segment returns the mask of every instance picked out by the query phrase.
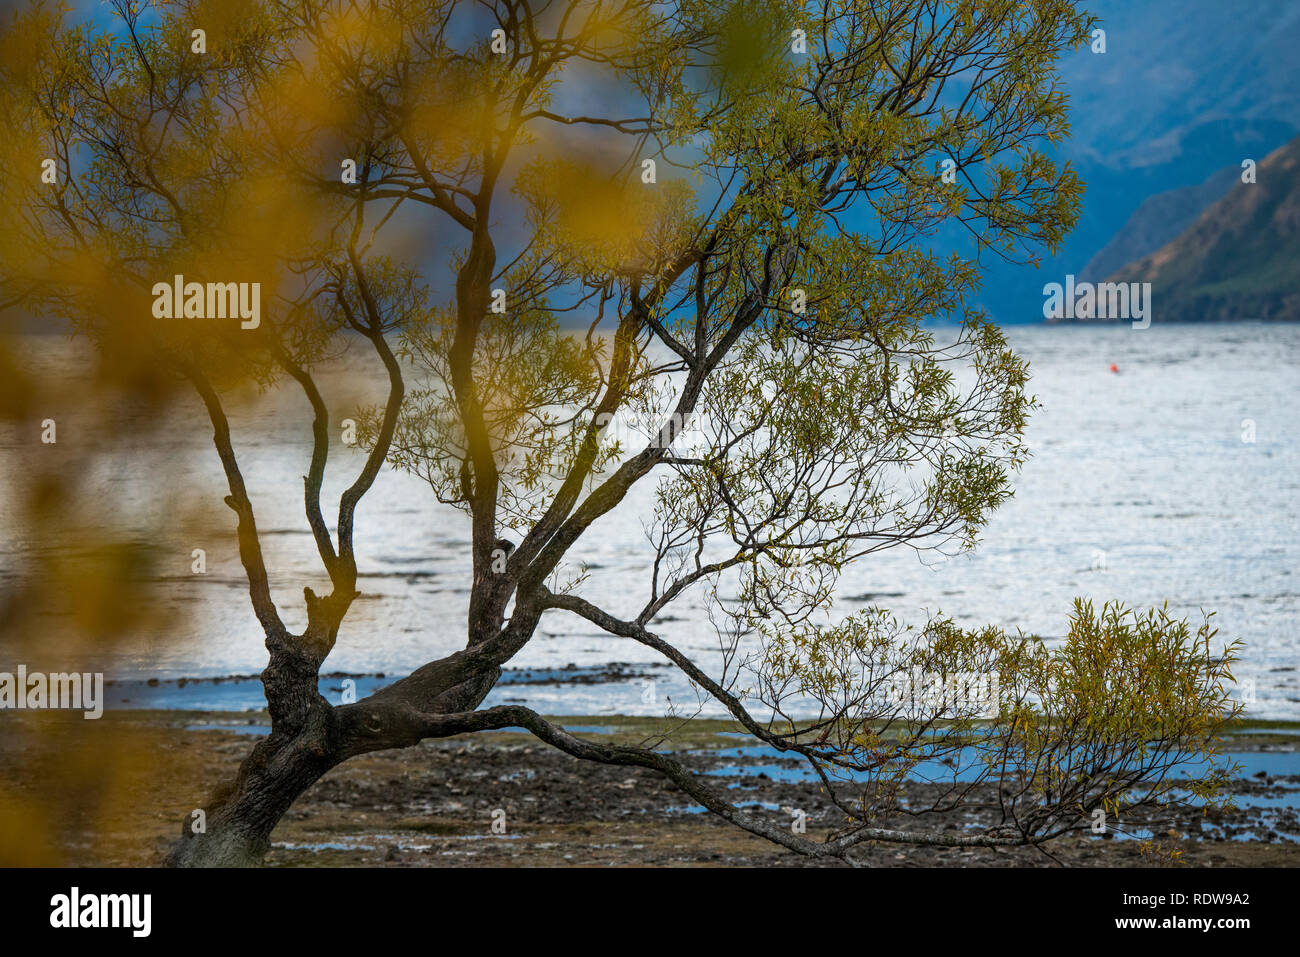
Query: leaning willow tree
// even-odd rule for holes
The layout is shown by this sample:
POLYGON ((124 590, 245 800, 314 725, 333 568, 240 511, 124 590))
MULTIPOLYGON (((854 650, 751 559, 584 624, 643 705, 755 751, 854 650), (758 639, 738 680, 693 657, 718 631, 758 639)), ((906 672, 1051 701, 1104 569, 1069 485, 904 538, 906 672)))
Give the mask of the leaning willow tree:
MULTIPOLYGON (((273 729, 207 804, 207 830, 185 829, 169 860, 184 865, 256 862, 281 816, 311 784, 350 756, 513 725, 578 758, 661 773, 714 814, 804 855, 844 857, 862 841, 963 845, 1037 845, 1127 807, 1175 800, 1169 769, 1214 754, 1214 729, 1230 714, 1228 653, 1214 657, 1211 632, 1164 616, 1078 604, 1060 647, 941 620, 906 629, 876 607, 838 621, 827 617, 842 569, 886 547, 969 547, 1026 456, 1027 370, 994 327, 965 305, 978 285, 977 256, 1025 257, 1058 243, 1077 215, 1082 184, 1045 152, 1068 128, 1054 62, 1085 41, 1093 24, 1067 0, 911 0, 453 3, 425 0, 115 3, 113 16, 80 26, 39 5, 7 27, 3 62, 5 306, 69 319, 109 356, 142 353, 194 387, 210 419, 251 599, 270 656, 262 676, 273 729), (478 707, 546 616, 579 616, 616 638, 653 648, 758 741, 807 761, 840 816, 819 838, 739 807, 657 747, 616 746, 576 736, 524 707, 478 707), (357 596, 357 509, 385 463, 418 475, 469 523, 473 566, 462 647, 355 703, 330 704, 317 681, 357 596), (293 634, 278 611, 226 404, 246 380, 298 388, 313 417, 302 501, 329 591, 304 590, 306 629, 293 634), (364 461, 328 517, 321 494, 334 431, 318 372, 342 347, 372 349, 386 375, 387 401, 360 417, 364 461), (579 567, 595 521, 623 506, 639 484, 652 488, 644 593, 602 608, 588 598, 579 567), (685 594, 703 593, 719 633, 722 669, 712 672, 655 633, 656 618, 685 594), (204 285, 160 313, 153 309, 174 279, 261 284, 256 324, 214 308, 204 285), (914 673, 995 677, 996 703, 969 701, 952 686, 922 701, 895 693, 914 673), (975 800, 984 784, 1000 814, 985 831, 940 831, 927 816, 975 800), (899 796, 917 764, 946 759, 953 775, 924 808, 899 796), (922 322, 935 314, 961 317, 960 333, 941 345, 922 322), (938 251, 959 236, 967 256, 938 251)), ((1224 784, 1213 775, 1193 789, 1212 797, 1224 784)))

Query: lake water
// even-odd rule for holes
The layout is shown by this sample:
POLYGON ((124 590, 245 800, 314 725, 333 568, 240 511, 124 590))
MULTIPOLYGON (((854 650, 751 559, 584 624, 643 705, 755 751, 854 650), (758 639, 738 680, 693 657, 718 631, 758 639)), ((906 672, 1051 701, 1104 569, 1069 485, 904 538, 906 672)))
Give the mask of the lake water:
MULTIPOLYGON (((940 611, 964 624, 988 624, 1060 637, 1075 595, 1145 607, 1164 603, 1179 616, 1214 610, 1220 634, 1247 642, 1237 677, 1255 685, 1251 717, 1300 719, 1300 495, 1300 325, 1240 324, 1155 326, 1012 327, 1009 338, 1031 364, 1033 390, 1043 403, 1026 434, 1034 456, 1016 480, 1016 496, 994 516, 976 553, 949 558, 897 550, 866 558, 843 575, 837 613, 879 603, 910 623, 940 611)), ((234 546, 233 522, 206 420, 196 399, 158 431, 127 448, 103 449, 88 477, 91 491, 112 502, 118 520, 145 530, 159 518, 158 494, 184 491, 224 533, 195 542, 192 530, 150 537, 176 564, 158 592, 184 612, 185 628, 163 635, 141 634, 95 663, 109 677, 140 689, 143 679, 256 674, 265 658, 234 546), (188 575, 194 547, 207 550, 207 575, 188 575)), ((421 481, 386 469, 359 509, 356 542, 363 595, 349 615, 325 670, 396 676, 464 645, 468 528, 462 513, 438 504, 421 481)), ((666 696, 693 711, 695 696, 650 649, 603 633, 573 616, 553 612, 512 665, 536 675, 498 687, 487 703, 523 702, 550 714, 661 713, 666 696), (627 662, 626 680, 591 683, 566 679, 598 673, 609 662, 627 662), (646 674, 656 679, 653 699, 642 699, 646 674)), ((304 624, 301 589, 325 585, 301 506, 301 478, 309 458, 309 412, 300 392, 281 390, 231 415, 281 613, 292 628, 304 624)), ((593 568, 585 595, 617 614, 634 614, 644 600, 649 557, 642 528, 649 496, 642 493, 596 525, 581 555, 593 568)), ((717 643, 698 596, 687 594, 654 629, 704 664, 717 661, 717 643)), ((333 502, 361 464, 358 451, 335 450, 324 499, 333 502)), ((67 342, 55 337, 32 338, 31 362, 66 369, 67 342)), ((333 423, 351 412, 360 397, 323 378, 333 423)), ((19 466, 22 444, 8 438, 0 450, 0 473, 19 466)), ((2 562, 11 569, 35 543, 9 539, 2 562)), ((75 402, 59 422, 60 436, 76 433, 75 402)), ((228 703, 255 706, 256 683, 237 683, 250 695, 228 703)))

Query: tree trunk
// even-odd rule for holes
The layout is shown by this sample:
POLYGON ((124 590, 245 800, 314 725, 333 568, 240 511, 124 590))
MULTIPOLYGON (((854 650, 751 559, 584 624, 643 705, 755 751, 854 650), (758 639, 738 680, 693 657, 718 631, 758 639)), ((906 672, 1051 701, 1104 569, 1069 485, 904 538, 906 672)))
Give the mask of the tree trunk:
POLYGON ((181 838, 167 857, 168 866, 252 866, 260 863, 270 844, 271 833, 283 815, 302 793, 339 762, 337 748, 331 745, 332 715, 323 714, 322 719, 296 735, 273 732, 266 740, 259 742, 241 767, 234 784, 216 795, 216 805, 206 811, 206 829, 194 834, 192 820, 186 819, 181 838))
POLYGON ((205 828, 196 833, 193 817, 187 814, 181 838, 164 859, 168 866, 195 867, 257 866, 270 848, 272 831, 292 804, 329 770, 354 756, 372 751, 411 746, 429 736, 457 733, 456 728, 436 723, 436 716, 474 711, 502 674, 498 667, 485 665, 464 651, 450 657, 421 667, 409 676, 355 704, 333 706, 317 691, 316 668, 308 658, 289 659, 276 655, 262 676, 271 707, 272 731, 244 761, 233 784, 217 792, 206 812, 205 828))

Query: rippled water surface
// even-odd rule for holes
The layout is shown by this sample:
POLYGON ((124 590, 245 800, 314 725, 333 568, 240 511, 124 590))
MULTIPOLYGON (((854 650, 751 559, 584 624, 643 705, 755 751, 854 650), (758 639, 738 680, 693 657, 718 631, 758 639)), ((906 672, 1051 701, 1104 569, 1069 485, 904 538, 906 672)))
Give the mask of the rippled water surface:
MULTIPOLYGON (((1032 364, 1032 388, 1043 404, 1027 431, 1034 456, 1016 481, 1016 495, 993 519, 977 552, 951 558, 902 550, 878 554, 847 570, 839 592, 841 613, 875 603, 914 623, 938 611, 969 624, 988 623, 1048 636, 1062 635, 1072 597, 1115 598, 1139 607, 1166 602, 1180 616, 1215 610, 1220 634, 1247 642, 1238 677, 1256 682, 1256 717, 1300 718, 1298 477, 1300 473, 1300 325, 1220 324, 1158 327, 1016 327, 1009 337, 1032 364)), ((202 502, 219 534, 198 543, 190 531, 158 544, 175 558, 174 578, 159 586, 187 620, 178 634, 142 635, 101 664, 111 679, 254 674, 265 660, 233 542, 233 516, 220 502, 226 491, 197 399, 158 432, 130 448, 105 449, 91 482, 123 519, 145 528, 159 516, 159 492, 202 502), (207 549, 208 574, 189 575, 192 548, 207 549)), ((398 675, 462 646, 468 578, 466 521, 460 513, 437 503, 419 480, 386 470, 359 509, 356 540, 363 595, 351 612, 326 670, 398 675)), ((283 389, 231 414, 280 609, 292 628, 304 625, 302 587, 325 588, 301 504, 301 478, 309 458, 309 411, 300 394, 283 389)), ((686 705, 696 700, 686 685, 674 681, 653 651, 556 612, 512 664, 525 669, 570 669, 571 676, 612 661, 629 663, 625 681, 520 681, 498 687, 490 702, 522 701, 550 713, 659 712, 665 694, 686 705), (656 695, 646 702, 641 678, 656 676, 656 695)), ((593 571, 583 594, 617 614, 634 614, 644 601, 650 555, 642 529, 650 496, 638 495, 593 527, 582 555, 593 571)), ((717 656, 717 638, 704 617, 701 596, 687 594, 654 628, 706 664, 717 656)), ((346 449, 332 459, 325 495, 335 499, 360 466, 361 454, 346 449)), ((335 423, 367 397, 326 376, 323 381, 335 423)), ((66 369, 67 342, 54 336, 32 341, 32 361, 66 369)), ((21 446, 6 442, 0 471, 20 467, 21 446)), ((6 568, 39 543, 8 540, 6 568)), ((60 438, 76 434, 75 412, 59 424, 60 438)), ((353 368, 372 365, 368 356, 347 359, 353 368)))

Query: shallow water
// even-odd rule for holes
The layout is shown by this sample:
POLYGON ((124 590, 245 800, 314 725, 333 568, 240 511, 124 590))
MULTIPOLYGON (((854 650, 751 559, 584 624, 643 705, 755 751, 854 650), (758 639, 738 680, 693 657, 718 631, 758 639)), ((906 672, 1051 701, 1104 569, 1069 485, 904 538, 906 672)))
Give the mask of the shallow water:
MULTIPOLYGON (((1061 636, 1074 595, 1146 606, 1165 602, 1179 616, 1214 610, 1220 635, 1247 641, 1237 678, 1255 682, 1254 718, 1300 718, 1299 646, 1300 568, 1300 325, 1242 324, 1150 327, 1014 327, 1008 335, 1031 364, 1033 390, 1044 403, 1027 430, 1034 457, 1016 481, 1016 497, 992 518, 979 551, 953 558, 900 550, 878 554, 848 569, 839 590, 839 614, 876 602, 911 623, 939 611, 969 625, 988 623, 1048 636, 1061 636), (1254 425, 1254 442, 1242 441, 1246 419, 1254 425)), ((158 492, 183 490, 226 533, 198 543, 178 525, 174 539, 158 542, 176 566, 157 587, 188 622, 179 632, 144 634, 94 663, 112 680, 256 674, 266 660, 234 547, 232 524, 206 422, 196 400, 149 440, 131 448, 105 449, 91 480, 122 520, 145 529, 158 513, 158 492), (208 574, 189 575, 191 548, 207 548, 208 574)), ((420 480, 386 470, 358 511, 357 544, 362 590, 325 669, 395 676, 464 645, 468 528, 462 514, 435 502, 420 480)), ((515 682, 495 689, 489 703, 520 702, 551 714, 662 713, 669 705, 693 714, 698 697, 663 665, 655 652, 555 612, 511 665, 540 671, 541 683, 515 682), (632 676, 606 682, 548 681, 557 668, 598 669, 612 660, 631 664, 632 676)), ((298 392, 276 391, 230 416, 260 528, 277 604, 291 628, 305 624, 301 589, 325 587, 301 505, 301 477, 309 457, 309 410, 298 392)), ((582 593, 620 615, 633 615, 644 599, 648 562, 642 525, 650 497, 641 493, 594 527, 582 556, 596 569, 582 593)), ((688 593, 654 629, 706 665, 717 663, 717 638, 705 620, 701 596, 688 593)), ((245 693, 261 694, 255 683, 163 689, 127 696, 155 707, 226 707, 245 693)), ((332 457, 324 500, 334 500, 360 467, 360 453, 343 449, 332 457)), ((334 423, 353 412, 360 395, 326 376, 322 383, 334 423)), ((52 336, 32 342, 32 361, 66 369, 66 342, 52 336)), ((8 439, 0 449, 0 474, 19 466, 25 448, 8 439)), ((11 568, 37 543, 6 540, 0 567, 11 568)), ((0 499, 0 521, 13 504, 0 499)), ((75 417, 59 431, 74 435, 75 417)), ((346 360, 369 369, 367 357, 346 360)))
MULTIPOLYGON (((766 774, 775 780, 812 782, 818 780, 816 773, 804 758, 789 754, 768 745, 748 745, 734 748, 705 750, 695 753, 730 759, 735 762, 706 772, 713 775, 766 774)), ((1223 753, 1214 761, 1214 766, 1223 767, 1235 764, 1240 766, 1237 777, 1245 779, 1261 772, 1269 777, 1300 776, 1300 752, 1275 752, 1245 751, 1223 753)), ((978 779, 985 770, 976 751, 970 747, 951 750, 952 766, 938 760, 923 760, 917 763, 909 775, 911 779, 938 783, 969 782, 978 779)), ((1171 770, 1168 777, 1182 780, 1199 779, 1211 768, 1210 763, 1188 761, 1171 770)), ((851 780, 868 780, 871 776, 845 772, 851 780)))

